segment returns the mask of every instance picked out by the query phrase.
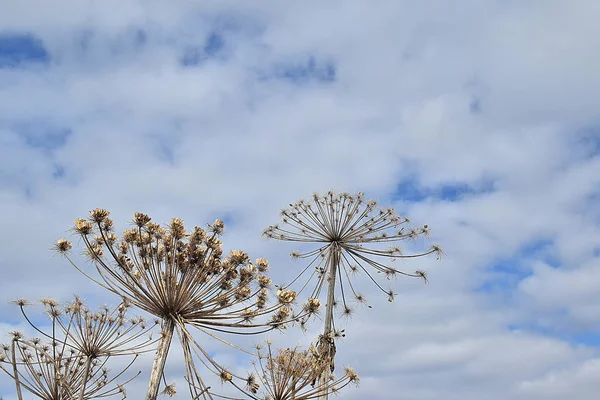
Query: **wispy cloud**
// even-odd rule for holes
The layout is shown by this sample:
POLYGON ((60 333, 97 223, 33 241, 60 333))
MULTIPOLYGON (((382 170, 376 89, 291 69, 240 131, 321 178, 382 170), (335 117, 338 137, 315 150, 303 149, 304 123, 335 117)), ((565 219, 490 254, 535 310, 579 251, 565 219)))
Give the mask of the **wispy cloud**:
POLYGON ((304 84, 312 82, 323 83, 331 83, 335 81, 336 75, 336 66, 331 62, 318 62, 313 55, 295 62, 282 63, 274 66, 270 75, 266 75, 264 79, 269 79, 269 77, 283 79, 295 84, 304 84))
POLYGON ((204 61, 217 56, 222 52, 225 46, 225 40, 223 36, 216 32, 211 32, 202 46, 188 46, 184 51, 184 53, 181 59, 181 64, 187 67, 200 65, 204 61))
MULTIPOLYGON (((88 2, 45 2, 25 0, 4 5, 0 17, 0 200, 3 231, 0 237, 3 265, 0 333, 10 330, 21 320, 7 302, 16 296, 69 298, 75 290, 94 302, 115 302, 47 250, 57 238, 65 235, 73 220, 98 206, 110 209, 121 230, 135 211, 143 211, 164 222, 175 215, 200 226, 217 218, 226 219, 226 244, 270 259, 275 282, 286 282, 299 267, 287 257, 291 247, 261 240, 260 234, 289 203, 323 190, 363 191, 411 217, 415 225, 428 225, 448 256, 440 262, 421 260, 415 268, 429 270, 429 286, 401 280, 389 283, 400 295, 392 306, 365 287, 372 309, 358 310, 338 348, 339 364, 354 364, 363 378, 361 388, 347 392, 346 398, 459 399, 592 399, 598 392, 600 273, 600 175, 598 103, 600 56, 597 50, 599 8, 594 1, 533 3, 485 1, 467 3, 382 1, 375 5, 357 1, 293 5, 274 2, 88 2)), ((242 371, 247 361, 217 346, 211 352, 242 371)), ((294 330, 276 340, 307 343, 316 329, 305 336, 294 330)), ((11 398, 11 386, 1 377, 0 396, 11 398)), ((173 362, 172 377, 182 372, 173 362)))

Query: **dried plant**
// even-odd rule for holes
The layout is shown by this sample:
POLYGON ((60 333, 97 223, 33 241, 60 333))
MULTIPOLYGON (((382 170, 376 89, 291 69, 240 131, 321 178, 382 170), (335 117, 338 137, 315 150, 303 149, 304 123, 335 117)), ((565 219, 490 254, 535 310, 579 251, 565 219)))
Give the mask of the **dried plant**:
MULTIPOLYGON (((415 254, 405 254, 397 242, 409 239, 415 239, 430 233, 427 225, 420 228, 407 228, 408 219, 396 215, 393 208, 377 208, 377 201, 365 201, 362 192, 355 196, 345 193, 337 194, 329 192, 325 195, 314 194, 311 201, 299 201, 281 212, 282 224, 268 227, 264 232, 265 237, 286 241, 305 243, 313 243, 318 246, 305 252, 293 252, 291 257, 311 260, 299 276, 312 269, 303 289, 316 277, 316 283, 310 295, 311 299, 319 299, 327 281, 327 299, 324 331, 319 340, 319 346, 326 351, 333 363, 335 351, 334 339, 344 333, 335 328, 333 309, 336 304, 336 288, 341 296, 342 315, 351 316, 355 308, 346 297, 350 291, 356 303, 361 304, 366 302, 365 297, 354 288, 351 277, 358 272, 365 273, 375 286, 386 294, 389 301, 393 301, 395 294, 393 290, 385 288, 374 278, 372 272, 383 274, 387 279, 400 275, 420 278, 427 282, 425 271, 418 270, 413 273, 404 272, 382 263, 386 260, 413 258, 434 254, 439 257, 442 253, 439 246, 433 245, 426 251, 415 254)), ((328 381, 328 374, 331 369, 324 369, 322 380, 328 381)))
MULTIPOLYGON (((358 385, 359 381, 358 375, 350 368, 346 368, 343 376, 337 379, 330 375, 330 380, 323 382, 318 382, 319 377, 325 369, 329 369, 330 363, 328 356, 318 352, 312 344, 308 350, 302 350, 298 347, 291 349, 287 348, 273 351, 270 341, 267 341, 266 351, 263 352, 263 346, 257 346, 258 354, 258 360, 254 364, 255 372, 249 374, 246 378, 244 387, 235 386, 249 398, 255 400, 302 400, 315 399, 320 396, 338 392, 350 383, 358 385)), ((219 396, 223 398, 241 400, 233 397, 219 396)), ((223 379, 229 379, 230 374, 223 379)))
POLYGON ((113 232, 113 223, 107 210, 97 209, 90 212, 90 218, 75 220, 74 230, 81 238, 85 246, 85 255, 93 261, 100 278, 94 278, 77 265, 69 255, 72 244, 65 239, 60 239, 55 246, 56 250, 65 255, 73 266, 102 287, 128 300, 135 306, 161 319, 162 323, 161 335, 150 378, 147 400, 156 398, 172 338, 176 330, 182 346, 186 362, 186 376, 192 398, 213 398, 195 366, 195 358, 214 373, 222 375, 225 369, 216 362, 191 335, 186 326, 191 326, 209 336, 238 349, 243 350, 218 335, 224 333, 255 334, 282 327, 287 320, 301 318, 293 315, 290 306, 296 296, 295 292, 286 289, 278 290, 275 305, 266 305, 271 281, 266 275, 268 264, 262 257, 252 263, 245 252, 233 249, 227 257, 223 257, 222 243, 219 237, 225 226, 219 219, 206 230, 196 227, 191 231, 186 231, 182 219, 174 218, 166 228, 151 222, 150 216, 136 212, 133 220, 134 228, 125 230, 120 240, 113 232), (258 316, 270 316, 270 320, 259 323, 253 322, 258 316))
POLYGON ((123 384, 116 384, 115 380, 131 367, 140 353, 156 342, 148 335, 153 325, 146 324, 143 319, 137 318, 130 319, 126 317, 127 304, 123 303, 113 310, 103 306, 98 312, 91 312, 77 296, 72 303, 62 307, 56 301, 49 299, 40 300, 51 323, 51 332, 47 333, 32 322, 24 309, 29 303, 22 299, 14 301, 20 308, 27 321, 43 337, 27 339, 19 332, 13 332, 11 344, 3 346, 0 356, 0 368, 10 376, 15 382, 18 400, 23 400, 22 389, 26 390, 38 398, 47 400, 90 399, 119 395, 126 399, 124 385, 138 374, 123 384), (131 362, 111 378, 105 364, 112 356, 133 355, 131 362))

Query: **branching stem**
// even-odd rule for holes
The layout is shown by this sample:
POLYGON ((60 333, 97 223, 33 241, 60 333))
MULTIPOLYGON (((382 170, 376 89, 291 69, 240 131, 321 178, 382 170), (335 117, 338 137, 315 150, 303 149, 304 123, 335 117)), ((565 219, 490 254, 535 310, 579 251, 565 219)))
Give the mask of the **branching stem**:
MULTIPOLYGON (((336 275, 339 263, 340 249, 335 243, 331 250, 331 257, 329 261, 328 282, 328 294, 326 307, 325 324, 324 328, 323 339, 329 343, 330 337, 332 340, 333 320, 333 311, 335 299, 336 275)), ((324 369, 324 370, 320 377, 319 386, 326 387, 330 377, 330 367, 324 369)), ((319 397, 319 400, 328 400, 328 393, 326 392, 319 397)), ((332 357, 331 348, 329 345, 328 348, 327 356, 332 357)))
POLYGON ((85 369, 82 382, 81 385, 80 396, 80 400, 84 400, 86 386, 89 379, 89 374, 91 369, 92 363, 92 357, 88 357, 86 361, 85 369))
POLYGON ((19 373, 17 368, 16 353, 16 349, 15 351, 17 339, 15 337, 12 341, 11 348, 11 352, 13 368, 14 378, 15 383, 16 387, 17 395, 18 400, 23 400, 21 389, 21 386, 19 378, 19 373))
POLYGON ((168 353, 174 332, 175 324, 174 320, 170 318, 165 318, 163 321, 163 325, 161 331, 161 336, 153 363, 148 389, 146 400, 156 400, 158 393, 160 384, 160 380, 163 374, 168 353))

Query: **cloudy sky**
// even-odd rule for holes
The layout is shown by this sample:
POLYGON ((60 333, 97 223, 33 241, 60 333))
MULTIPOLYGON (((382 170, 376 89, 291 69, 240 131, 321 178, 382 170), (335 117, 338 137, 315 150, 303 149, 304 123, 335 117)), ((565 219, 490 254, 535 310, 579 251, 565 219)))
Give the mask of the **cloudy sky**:
MULTIPOLYGON (((600 3, 594 0, 320 1, 288 2, 264 1, 0 1, 0 203, 2 267, 0 298, 0 335, 7 341, 7 332, 24 325, 10 299, 50 296, 66 301, 76 292, 92 303, 116 302, 48 249, 66 234, 74 219, 97 207, 110 209, 119 229, 126 229, 134 211, 144 211, 163 223, 175 216, 201 226, 219 217, 227 222, 224 245, 270 259, 274 280, 283 280, 302 266, 289 260, 290 245, 260 239, 263 228, 278 221, 278 212, 292 202, 326 190, 363 192, 420 225, 428 224, 447 256, 437 262, 434 257, 402 262, 406 270, 426 269, 430 285, 401 278, 392 283, 398 295, 394 304, 367 285, 366 294, 373 309, 362 308, 345 325, 347 336, 338 346, 338 365, 353 365, 362 378, 360 388, 346 390, 343 399, 592 399, 600 390, 600 140, 598 111, 600 107, 600 3)), ((176 350, 170 360, 169 379, 178 382, 178 399, 187 397, 176 350)), ((245 370, 248 360, 217 346, 214 354, 232 368, 245 370)), ((272 340, 307 343, 318 327, 304 335, 293 330, 272 340)), ((0 396, 16 399, 8 378, 0 377, 0 396)), ((145 377, 130 386, 130 398, 142 398, 145 377)))

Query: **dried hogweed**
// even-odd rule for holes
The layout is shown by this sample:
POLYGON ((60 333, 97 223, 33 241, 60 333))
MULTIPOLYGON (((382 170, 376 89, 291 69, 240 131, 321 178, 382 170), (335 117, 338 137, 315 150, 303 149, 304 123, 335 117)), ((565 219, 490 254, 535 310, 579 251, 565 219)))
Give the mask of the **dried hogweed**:
POLYGON ((41 299, 51 323, 51 328, 49 334, 34 324, 23 308, 30 303, 21 299, 13 302, 18 305, 27 321, 43 337, 28 339, 24 338, 22 334, 15 332, 10 346, 3 346, 0 356, 0 368, 15 381, 18 399, 22 399, 22 388, 38 398, 49 400, 62 399, 95 399, 119 394, 126 399, 124 384, 116 384, 115 380, 131 367, 140 352, 147 351, 149 345, 154 343, 151 337, 144 339, 153 325, 147 325, 139 318, 130 319, 126 317, 127 304, 122 304, 112 310, 104 307, 98 312, 91 312, 77 296, 74 301, 63 308, 56 301, 49 299, 41 299), (132 361, 114 376, 110 377, 106 364, 110 357, 120 355, 133 355, 132 361), (8 368, 3 364, 9 364, 13 368, 8 368))
POLYGON ((337 379, 332 377, 327 381, 318 383, 318 379, 324 370, 329 368, 330 360, 321 354, 312 346, 307 350, 301 350, 300 348, 273 350, 269 341, 264 352, 262 346, 258 346, 258 360, 254 364, 255 371, 247 376, 244 388, 236 385, 248 398, 255 400, 271 399, 276 400, 301 400, 314 399, 319 396, 336 393, 350 383, 358 384, 359 379, 356 373, 350 368, 346 368, 344 375, 337 379))
POLYGON ((173 334, 176 330, 182 345, 186 362, 186 376, 194 398, 212 398, 196 369, 194 359, 198 359, 209 369, 218 375, 225 371, 194 339, 186 327, 190 326, 226 344, 238 348, 218 335, 222 333, 255 334, 282 327, 287 320, 300 317, 292 315, 289 306, 296 294, 288 290, 278 295, 276 304, 266 306, 271 280, 265 275, 269 264, 262 258, 252 263, 245 252, 233 249, 226 258, 223 254, 220 236, 225 226, 219 219, 206 230, 197 227, 187 232, 182 219, 174 218, 166 228, 151 222, 151 217, 137 212, 132 222, 135 227, 124 231, 120 239, 113 232, 113 223, 107 210, 97 209, 90 212, 90 219, 76 219, 73 229, 82 239, 87 257, 93 261, 100 278, 94 278, 77 266, 69 255, 72 244, 65 239, 58 240, 54 248, 65 255, 76 268, 104 288, 126 299, 136 306, 161 319, 162 332, 151 375, 147 399, 155 399, 158 393, 160 381, 173 334), (270 316, 270 320, 259 323, 251 322, 261 316, 270 316))
MULTIPOLYGON (((361 192, 355 196, 345 193, 337 194, 329 192, 325 195, 314 194, 311 201, 299 201, 281 212, 282 224, 268 227, 264 232, 265 237, 287 241, 316 244, 317 247, 304 252, 293 252, 291 257, 311 260, 301 274, 312 270, 305 286, 316 276, 316 283, 310 295, 311 299, 318 299, 327 285, 327 298, 324 333, 320 337, 320 346, 327 349, 333 361, 334 339, 342 333, 335 329, 333 312, 337 291, 341 297, 342 314, 349 317, 355 309, 347 297, 349 291, 357 303, 366 303, 365 297, 354 288, 351 277, 358 272, 365 273, 375 286, 387 295, 389 301, 393 301, 395 294, 391 289, 384 288, 375 278, 372 272, 382 274, 389 279, 398 275, 421 278, 427 281, 425 272, 418 270, 413 273, 404 272, 385 264, 385 260, 412 258, 435 254, 439 257, 443 253, 438 245, 434 245, 425 251, 415 254, 405 254, 397 243, 407 239, 415 239, 429 233, 427 225, 420 228, 407 228, 409 219, 397 216, 392 208, 378 208, 376 201, 365 201, 361 192)), ((327 380, 327 371, 322 379, 327 380)))

